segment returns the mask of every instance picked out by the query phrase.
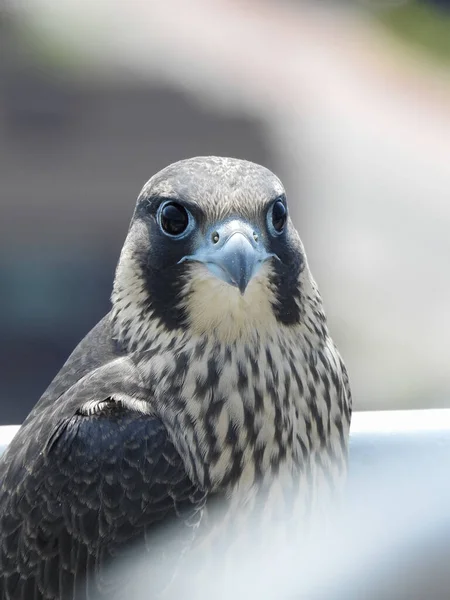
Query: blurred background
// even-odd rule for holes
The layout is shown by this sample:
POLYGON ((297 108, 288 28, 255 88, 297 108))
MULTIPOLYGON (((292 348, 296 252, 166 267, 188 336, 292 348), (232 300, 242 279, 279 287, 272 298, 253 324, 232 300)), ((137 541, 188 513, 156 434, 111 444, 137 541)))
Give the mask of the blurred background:
POLYGON ((0 0, 0 424, 21 423, 81 337, 107 312, 114 270, 139 190, 151 175, 171 162, 194 155, 219 154, 254 160, 274 170, 285 183, 293 217, 305 244, 311 268, 321 289, 332 332, 349 367, 356 409, 450 407, 450 0, 340 0, 307 2, 299 0, 92 0, 0 0))

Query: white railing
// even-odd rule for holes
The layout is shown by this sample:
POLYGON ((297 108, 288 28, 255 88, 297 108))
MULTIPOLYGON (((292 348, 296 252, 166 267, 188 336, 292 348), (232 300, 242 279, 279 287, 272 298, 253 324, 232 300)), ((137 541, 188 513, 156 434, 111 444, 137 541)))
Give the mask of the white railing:
MULTIPOLYGON (((427 451, 442 453, 443 450, 450 450, 450 409, 433 409, 429 410, 354 412, 352 420, 350 450, 350 465, 357 465, 361 463, 383 460, 384 454, 388 449, 392 457, 408 449, 413 450, 420 447, 422 450, 426 438, 427 451)), ((16 424, 7 426, 0 426, 0 454, 5 449, 19 428, 16 424)))

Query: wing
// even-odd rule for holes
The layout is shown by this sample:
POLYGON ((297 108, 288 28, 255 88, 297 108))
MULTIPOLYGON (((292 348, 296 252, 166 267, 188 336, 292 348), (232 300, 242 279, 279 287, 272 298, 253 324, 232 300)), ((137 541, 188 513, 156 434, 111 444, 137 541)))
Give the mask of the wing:
MULTIPOLYGON (((142 541, 143 551, 150 552, 157 538, 158 526, 173 519, 182 524, 175 549, 180 554, 193 538, 195 527, 201 517, 206 495, 189 479, 182 460, 171 441, 163 424, 157 417, 130 409, 120 398, 136 398, 136 382, 124 366, 125 359, 119 359, 86 376, 53 404, 34 411, 34 416, 21 428, 0 462, 0 599, 5 600, 28 600, 72 598, 106 597, 117 582, 111 581, 111 563, 132 545, 142 541)), ((155 589, 170 582, 156 580, 159 564, 155 568, 155 589)))

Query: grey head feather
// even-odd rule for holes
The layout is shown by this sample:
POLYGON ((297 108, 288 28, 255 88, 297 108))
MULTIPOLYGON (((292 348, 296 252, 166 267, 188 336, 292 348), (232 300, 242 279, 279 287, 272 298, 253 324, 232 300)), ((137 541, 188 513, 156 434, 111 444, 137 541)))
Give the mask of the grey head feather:
POLYGON ((197 157, 174 163, 153 176, 144 186, 139 197, 117 270, 112 300, 115 326, 121 339, 127 340, 133 348, 154 342, 156 328, 158 336, 162 330, 218 335, 225 339, 226 320, 231 326, 230 340, 248 336, 250 329, 259 328, 261 333, 276 321, 276 326, 303 326, 312 335, 325 335, 326 324, 319 293, 309 270, 305 252, 299 236, 288 214, 285 228, 280 236, 271 233, 268 226, 271 207, 278 198, 286 201, 284 189, 279 179, 266 168, 251 162, 231 158, 211 157, 197 157), (265 255, 275 256, 276 260, 267 262, 250 284, 242 298, 238 298, 238 291, 214 277, 199 263, 180 264, 206 244, 217 226, 233 219, 242 220, 254 233, 258 244, 264 247, 265 255), (170 239, 161 232, 158 211, 164 202, 180 203, 189 211, 194 224, 190 235, 180 239, 170 239), (312 325, 312 311, 317 314, 312 325), (263 320, 256 318, 257 314, 264 315, 263 320), (203 316, 196 310, 200 305, 203 316))
POLYGON ((156 174, 146 183, 140 194, 140 198, 159 196, 171 198, 186 199, 199 205, 205 212, 209 221, 221 219, 232 213, 239 213, 246 217, 255 217, 270 198, 275 198, 285 192, 280 180, 270 170, 253 162, 225 157, 208 156, 191 158, 173 163, 156 174))

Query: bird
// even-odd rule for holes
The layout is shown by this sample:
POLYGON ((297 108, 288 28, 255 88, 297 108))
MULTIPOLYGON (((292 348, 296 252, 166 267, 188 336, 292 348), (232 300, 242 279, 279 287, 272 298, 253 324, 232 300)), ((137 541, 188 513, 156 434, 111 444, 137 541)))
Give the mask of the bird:
MULTIPOLYGON (((107 574, 115 559, 139 542, 143 552, 164 535, 166 523, 176 523, 180 531, 172 550, 177 560, 226 523, 231 524, 240 507, 253 507, 256 518, 275 517, 284 501, 314 504, 319 480, 327 481, 332 488, 345 478, 352 399, 347 369, 329 331, 320 293, 309 267, 303 244, 291 218, 285 190, 279 178, 268 169, 251 161, 207 155, 174 162, 154 175, 141 190, 116 269, 111 298, 111 310, 78 345, 18 431, 0 461, 0 600, 12 600, 107 597, 111 590, 107 574), (218 497, 225 503, 218 522, 208 531, 208 511, 218 497)), ((148 597, 156 599, 168 582, 155 576, 155 588, 148 597)))

